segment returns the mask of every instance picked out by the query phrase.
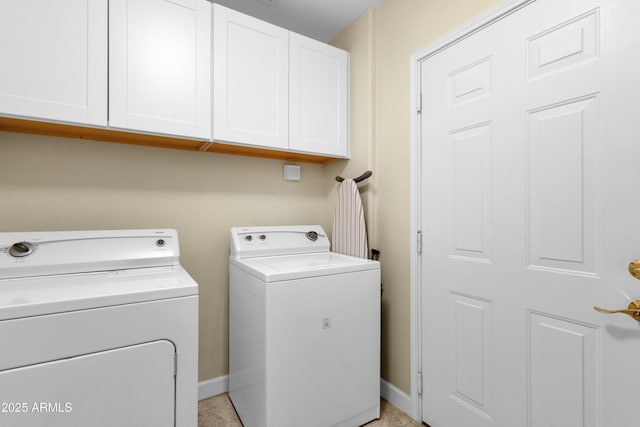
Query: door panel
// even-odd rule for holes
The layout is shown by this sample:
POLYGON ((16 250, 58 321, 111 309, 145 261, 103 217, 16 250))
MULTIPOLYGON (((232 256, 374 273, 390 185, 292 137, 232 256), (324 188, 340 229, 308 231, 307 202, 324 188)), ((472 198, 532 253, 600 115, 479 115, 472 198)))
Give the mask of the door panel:
POLYGON ((493 351, 489 336, 492 330, 492 306, 491 301, 452 292, 451 297, 451 307, 452 315, 449 319, 455 327, 451 339, 450 348, 453 349, 455 372, 455 390, 449 397, 454 401, 474 414, 489 421, 492 421, 492 403, 490 366, 488 362, 493 351))
POLYGON ((543 313, 531 312, 528 315, 529 336, 527 345, 529 362, 528 376, 530 412, 529 425, 538 426, 552 426, 559 420, 563 420, 562 426, 575 427, 594 425, 598 403, 596 390, 598 369, 597 361, 598 353, 597 347, 599 335, 597 327, 543 313))
POLYGON ((631 234, 640 208, 640 199, 630 187, 638 180, 637 163, 640 153, 633 110, 638 93, 635 77, 640 70, 640 61, 630 53, 639 49, 640 33, 632 21, 640 12, 638 3, 625 1, 565 1, 537 0, 423 61, 420 70, 423 107, 420 120, 422 152, 422 225, 424 238, 422 260, 423 417, 432 427, 521 426, 624 426, 634 417, 634 376, 636 355, 640 353, 640 330, 636 321, 627 316, 598 314, 592 307, 626 308, 629 301, 640 298, 640 284, 627 273, 627 262, 640 257, 640 248, 631 234))
POLYGON ((595 274, 596 245, 595 236, 595 193, 595 146, 597 142, 598 100, 597 94, 570 100, 559 104, 542 107, 528 113, 527 160, 528 228, 528 263, 530 268, 555 269, 589 275, 595 274))
POLYGON ((490 230, 488 204, 483 202, 489 196, 491 180, 489 171, 491 131, 490 122, 467 128, 450 132, 451 156, 451 173, 453 209, 453 247, 450 256, 470 261, 485 262, 490 262, 488 239, 488 234, 490 230))
POLYGON ((93 426, 97 427, 118 426, 174 426, 175 416, 175 371, 174 367, 175 347, 170 341, 162 340, 6 370, 0 372, 0 401, 4 406, 0 410, 0 424, 5 427, 56 426, 93 426))

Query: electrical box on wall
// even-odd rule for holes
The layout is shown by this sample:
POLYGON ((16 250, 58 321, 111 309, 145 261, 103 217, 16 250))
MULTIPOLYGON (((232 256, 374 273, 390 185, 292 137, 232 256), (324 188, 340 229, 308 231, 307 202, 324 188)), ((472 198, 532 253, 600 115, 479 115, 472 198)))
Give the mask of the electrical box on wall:
POLYGON ((297 165, 284 165, 284 180, 287 181, 300 181, 301 171, 301 167, 297 165))

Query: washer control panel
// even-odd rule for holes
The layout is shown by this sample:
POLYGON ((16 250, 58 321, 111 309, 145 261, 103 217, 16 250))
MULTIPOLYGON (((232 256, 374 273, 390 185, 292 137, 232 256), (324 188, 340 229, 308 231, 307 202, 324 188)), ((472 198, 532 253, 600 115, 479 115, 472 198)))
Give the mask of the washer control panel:
POLYGON ((239 258, 266 256, 329 251, 330 245, 328 237, 321 226, 316 225, 308 226, 283 226, 261 227, 236 227, 231 229, 230 255, 239 258))

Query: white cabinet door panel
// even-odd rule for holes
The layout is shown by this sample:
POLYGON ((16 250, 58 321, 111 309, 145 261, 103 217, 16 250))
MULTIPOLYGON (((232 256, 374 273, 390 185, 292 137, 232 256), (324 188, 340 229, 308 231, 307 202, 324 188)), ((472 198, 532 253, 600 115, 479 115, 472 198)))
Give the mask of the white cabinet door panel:
POLYGON ((210 77, 211 65, 211 28, 210 3, 203 0, 184 0, 178 1, 156 0, 111 0, 110 5, 109 62, 109 127, 207 139, 211 137, 210 77))
POLYGON ((213 129, 214 140, 239 143, 274 148, 288 148, 288 45, 289 31, 221 6, 215 4, 214 9, 214 72, 213 95, 214 112, 213 129))
POLYGON ((290 137, 289 148, 293 150, 348 157, 349 81, 349 54, 342 50, 295 33, 290 33, 290 137))
POLYGON ((0 57, 4 59, 0 71, 0 114, 5 115, 96 125, 107 125, 107 42, 108 6, 107 0, 69 0, 50 2, 31 0, 4 2, 0 7, 0 57))

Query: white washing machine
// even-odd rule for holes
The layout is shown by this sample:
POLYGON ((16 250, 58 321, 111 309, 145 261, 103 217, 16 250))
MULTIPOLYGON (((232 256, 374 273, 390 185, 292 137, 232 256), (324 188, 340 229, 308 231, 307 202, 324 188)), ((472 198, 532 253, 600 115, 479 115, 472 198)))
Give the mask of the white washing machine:
POLYGON ((321 226, 313 226, 231 228, 230 263, 230 337, 229 392, 232 401, 245 427, 299 427, 358 426, 379 417, 380 378, 380 270, 378 262, 332 253, 328 238, 321 226))
POLYGON ((197 423, 197 379, 198 285, 179 264, 178 236, 174 230, 127 230, 112 231, 0 233, 0 427, 57 426, 88 426, 97 427, 130 426, 162 426, 195 427, 197 423))

